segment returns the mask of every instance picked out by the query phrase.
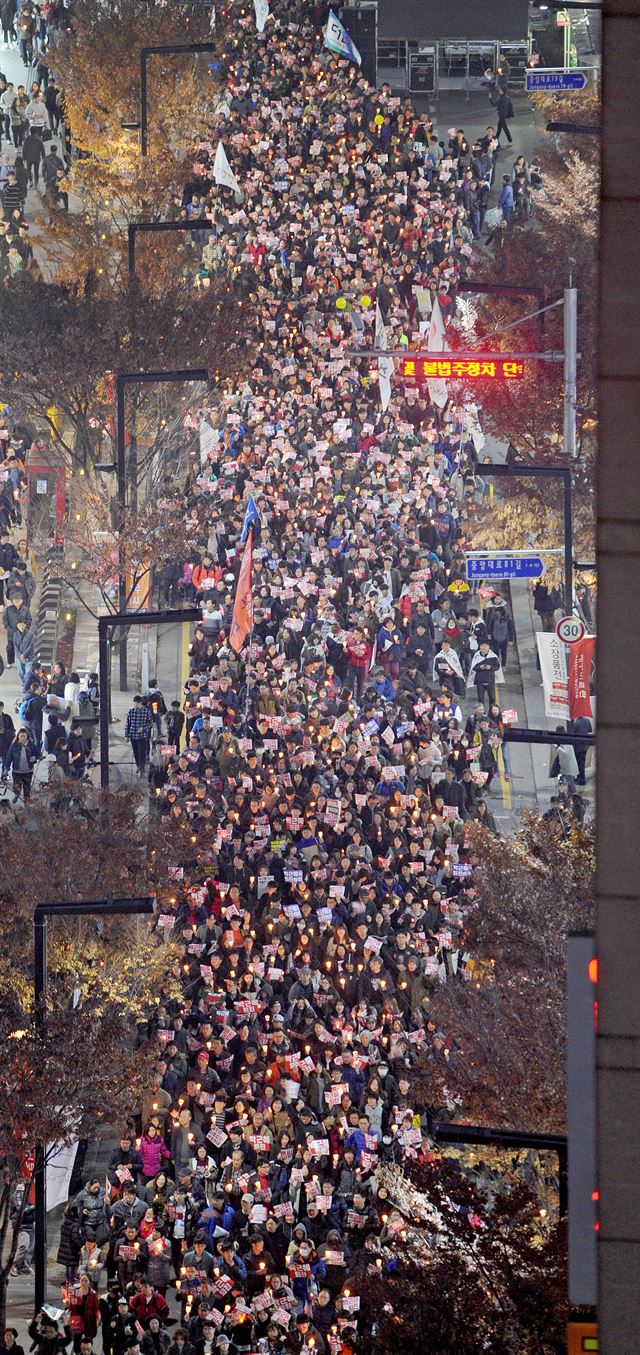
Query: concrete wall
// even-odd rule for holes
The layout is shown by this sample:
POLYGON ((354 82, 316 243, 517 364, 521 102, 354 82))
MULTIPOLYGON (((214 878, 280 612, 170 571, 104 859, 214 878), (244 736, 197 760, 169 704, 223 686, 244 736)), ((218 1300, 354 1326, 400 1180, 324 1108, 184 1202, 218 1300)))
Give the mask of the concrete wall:
POLYGON ((640 125, 637 109, 640 56, 640 0, 603 0, 603 175, 601 195, 600 298, 600 432, 598 534, 598 898, 597 939, 599 962, 598 1113, 600 1210, 599 1259, 601 1350, 606 1355, 636 1355, 640 1348, 640 434, 640 125))

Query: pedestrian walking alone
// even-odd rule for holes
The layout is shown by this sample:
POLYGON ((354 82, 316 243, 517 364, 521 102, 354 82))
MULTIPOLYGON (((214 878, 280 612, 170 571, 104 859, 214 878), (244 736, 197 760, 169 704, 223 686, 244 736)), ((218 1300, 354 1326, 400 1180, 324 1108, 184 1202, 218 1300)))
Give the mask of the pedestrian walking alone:
POLYGON ((498 121, 496 133, 499 144, 502 131, 505 135, 509 144, 513 141, 506 119, 514 117, 514 111, 512 102, 507 92, 502 91, 496 103, 496 110, 498 114, 498 121))
POLYGON ((131 744, 138 774, 142 775, 145 770, 149 755, 149 744, 153 721, 152 714, 149 708, 144 704, 142 696, 136 695, 133 700, 133 704, 126 716, 125 737, 131 744))
POLYGON ((27 729, 20 729, 9 749, 6 761, 6 772, 12 772, 13 788, 19 799, 22 795, 25 800, 29 799, 33 775, 33 770, 38 760, 38 755, 35 743, 31 740, 27 729))
POLYGON ((40 170, 46 155, 43 139, 40 132, 33 128, 26 134, 22 147, 22 155, 27 171, 29 183, 38 189, 40 170))

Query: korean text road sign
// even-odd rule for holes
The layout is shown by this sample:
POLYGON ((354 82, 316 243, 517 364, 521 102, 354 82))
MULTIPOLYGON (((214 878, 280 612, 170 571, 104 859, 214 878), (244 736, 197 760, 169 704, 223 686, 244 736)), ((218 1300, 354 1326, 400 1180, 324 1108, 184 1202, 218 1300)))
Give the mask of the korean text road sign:
POLYGON ((469 580, 488 579, 536 579, 542 576, 544 569, 543 561, 539 556, 531 555, 518 555, 504 556, 488 554, 484 556, 467 557, 467 575, 469 580))
POLYGON ((526 73, 526 93, 566 91, 581 91, 586 87, 587 77, 585 73, 577 70, 561 71, 551 71, 537 70, 526 73))

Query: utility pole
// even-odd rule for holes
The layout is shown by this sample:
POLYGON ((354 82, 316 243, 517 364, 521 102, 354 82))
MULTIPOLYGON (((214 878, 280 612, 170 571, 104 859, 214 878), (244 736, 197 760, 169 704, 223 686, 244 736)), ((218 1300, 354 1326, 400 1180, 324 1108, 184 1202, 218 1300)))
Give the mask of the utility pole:
POLYGON ((563 319, 564 341, 564 398, 563 421, 563 446, 565 458, 570 462, 577 456, 577 432, 576 428, 577 418, 576 408, 577 402, 576 386, 577 376, 577 289, 571 285, 564 290, 564 308, 563 319))
POLYGON ((118 629, 124 633, 132 627, 191 622, 197 622, 201 615, 201 609, 193 607, 174 611, 138 612, 123 612, 119 614, 109 614, 98 618, 98 639, 100 686, 99 724, 100 748, 101 788, 109 788, 109 694, 107 676, 110 670, 109 657, 109 644, 118 629))
MULTIPOLYGON (((502 475, 527 475, 556 477, 562 481, 564 496, 565 607, 570 614, 573 607, 573 554, 572 475, 571 463, 576 457, 576 412, 577 346, 577 289, 573 286, 570 272, 569 285, 564 291, 563 298, 532 313, 488 336, 483 341, 500 336, 528 320, 541 316, 547 311, 563 305, 563 349, 550 351, 508 352, 496 350, 486 352, 471 348, 454 350, 434 351, 428 349, 387 349, 383 356, 393 358, 456 362, 492 360, 515 362, 540 361, 563 364, 564 377, 563 442, 566 464, 562 467, 551 468, 538 465, 519 468, 500 464, 482 465, 483 473, 502 475)), ((363 349, 350 349, 350 356, 356 360, 363 358, 380 358, 381 348, 363 349)))

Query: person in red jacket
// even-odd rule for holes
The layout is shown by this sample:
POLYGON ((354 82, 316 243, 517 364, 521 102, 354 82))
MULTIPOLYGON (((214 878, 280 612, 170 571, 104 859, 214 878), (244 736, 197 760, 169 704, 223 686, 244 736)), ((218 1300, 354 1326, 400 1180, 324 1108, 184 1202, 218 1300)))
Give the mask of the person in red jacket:
POLYGON ((194 566, 191 582, 196 591, 196 597, 199 602, 207 595, 214 584, 218 582, 222 576, 222 568, 213 563, 211 556, 205 553, 201 564, 194 566))
POLYGON ((169 1315, 168 1303, 162 1294, 148 1281, 144 1281, 138 1291, 132 1295, 129 1301, 129 1306, 140 1326, 146 1329, 152 1316, 158 1317, 161 1322, 165 1322, 169 1315))
POLYGON ((347 668, 346 679, 346 684, 353 695, 356 702, 360 703, 372 655, 372 648, 363 629, 356 628, 347 636, 346 647, 347 668))
POLYGON ((68 1300, 69 1316, 69 1325, 73 1338, 73 1352, 79 1352, 82 1338, 91 1341, 95 1338, 101 1319, 101 1314, 98 1296, 87 1275, 81 1275, 77 1285, 70 1288, 68 1300))

